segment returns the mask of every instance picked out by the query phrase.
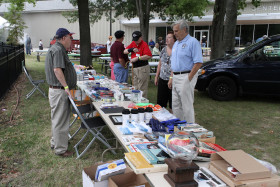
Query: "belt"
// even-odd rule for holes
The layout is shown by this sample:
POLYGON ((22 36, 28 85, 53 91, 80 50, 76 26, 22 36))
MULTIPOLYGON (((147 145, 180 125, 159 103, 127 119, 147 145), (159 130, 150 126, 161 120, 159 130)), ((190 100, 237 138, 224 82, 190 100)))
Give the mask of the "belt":
POLYGON ((55 86, 49 85, 49 88, 58 89, 64 89, 64 87, 62 86, 55 86))
POLYGON ((133 68, 136 68, 144 66, 149 65, 148 61, 146 60, 139 60, 141 61, 137 61, 133 63, 133 68))
POLYGON ((189 70, 187 71, 177 72, 173 72, 173 74, 177 75, 180 74, 184 74, 192 72, 189 70))

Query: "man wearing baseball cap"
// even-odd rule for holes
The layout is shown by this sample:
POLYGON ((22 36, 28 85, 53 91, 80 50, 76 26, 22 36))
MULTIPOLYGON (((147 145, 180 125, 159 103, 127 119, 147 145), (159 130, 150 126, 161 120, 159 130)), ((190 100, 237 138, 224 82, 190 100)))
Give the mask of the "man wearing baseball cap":
POLYGON ((66 50, 71 46, 72 33, 64 28, 59 28, 56 32, 56 42, 48 51, 46 56, 45 65, 45 71, 47 83, 49 84, 49 101, 51 109, 52 136, 51 141, 51 148, 54 149, 55 154, 64 157, 68 157, 73 155, 73 152, 68 151, 68 135, 69 129, 70 111, 70 103, 67 96, 71 96, 70 89, 74 89, 76 85, 77 79, 75 70, 71 62, 68 57, 66 50))
POLYGON ((147 98, 150 71, 150 67, 148 61, 148 60, 152 58, 152 56, 151 52, 147 43, 143 41, 142 37, 142 33, 139 31, 134 31, 132 34, 133 41, 132 42, 129 46, 128 45, 124 51, 124 55, 125 54, 131 53, 131 59, 130 61, 133 65, 133 78, 132 76, 133 82, 133 87, 134 85, 136 89, 143 91, 143 97, 147 98))

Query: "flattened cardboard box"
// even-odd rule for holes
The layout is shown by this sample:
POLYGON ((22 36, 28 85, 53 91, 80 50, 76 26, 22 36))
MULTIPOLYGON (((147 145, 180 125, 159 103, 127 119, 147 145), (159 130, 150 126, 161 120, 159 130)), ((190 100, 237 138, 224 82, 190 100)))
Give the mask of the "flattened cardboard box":
MULTIPOLYGON (((95 179, 95 175, 98 165, 100 165, 106 163, 110 163, 113 161, 110 161, 106 162, 93 165, 87 168, 84 168, 82 172, 83 182, 83 187, 107 187, 108 185, 108 180, 100 181, 101 182, 97 182, 93 179, 95 179)), ((127 165, 126 164, 126 168, 125 173, 133 172, 131 168, 127 165)))
MULTIPOLYGON (((143 174, 139 174, 137 175, 133 172, 129 172, 131 173, 127 173, 116 176, 109 177, 109 180, 108 187, 126 187, 141 186, 150 187, 150 185, 148 181, 146 179, 143 174)), ((165 180, 163 179, 162 179, 160 180, 165 180)))
POLYGON ((211 155, 211 160, 210 164, 214 167, 219 171, 229 178, 234 181, 247 180, 265 178, 271 177, 271 171, 261 164, 248 154, 241 150, 234 150, 232 151, 228 151, 218 152, 214 154, 211 155), (227 171, 228 166, 231 166, 237 169, 240 173, 241 174, 237 174, 234 178, 232 175, 229 171, 227 171))

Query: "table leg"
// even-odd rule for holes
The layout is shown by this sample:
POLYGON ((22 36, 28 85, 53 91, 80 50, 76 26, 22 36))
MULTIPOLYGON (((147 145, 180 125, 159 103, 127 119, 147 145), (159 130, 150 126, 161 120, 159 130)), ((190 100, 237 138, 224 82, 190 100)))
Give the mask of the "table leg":
POLYGON ((104 74, 107 74, 108 65, 108 61, 106 59, 105 61, 105 65, 104 63, 105 68, 103 69, 105 69, 104 74))
POLYGON ((114 148, 109 148, 103 151, 101 158, 102 163, 103 162, 104 156, 104 155, 107 151, 118 150, 123 148, 118 146, 120 145, 119 144, 117 138, 116 141, 116 147, 114 148))
POLYGON ((37 55, 37 61, 40 62, 40 56, 38 52, 37 55))

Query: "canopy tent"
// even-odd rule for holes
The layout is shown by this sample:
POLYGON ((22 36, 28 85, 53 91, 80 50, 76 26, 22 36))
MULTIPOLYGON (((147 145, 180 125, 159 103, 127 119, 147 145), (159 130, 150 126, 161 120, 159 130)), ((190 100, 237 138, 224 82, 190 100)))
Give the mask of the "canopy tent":
POLYGON ((8 21, 2 17, 0 15, 0 42, 6 42, 7 36, 8 38, 8 30, 4 28, 4 27, 9 25, 8 21))
POLYGON ((8 23, 7 20, 0 16, 0 29, 2 29, 5 25, 6 27, 8 23))

